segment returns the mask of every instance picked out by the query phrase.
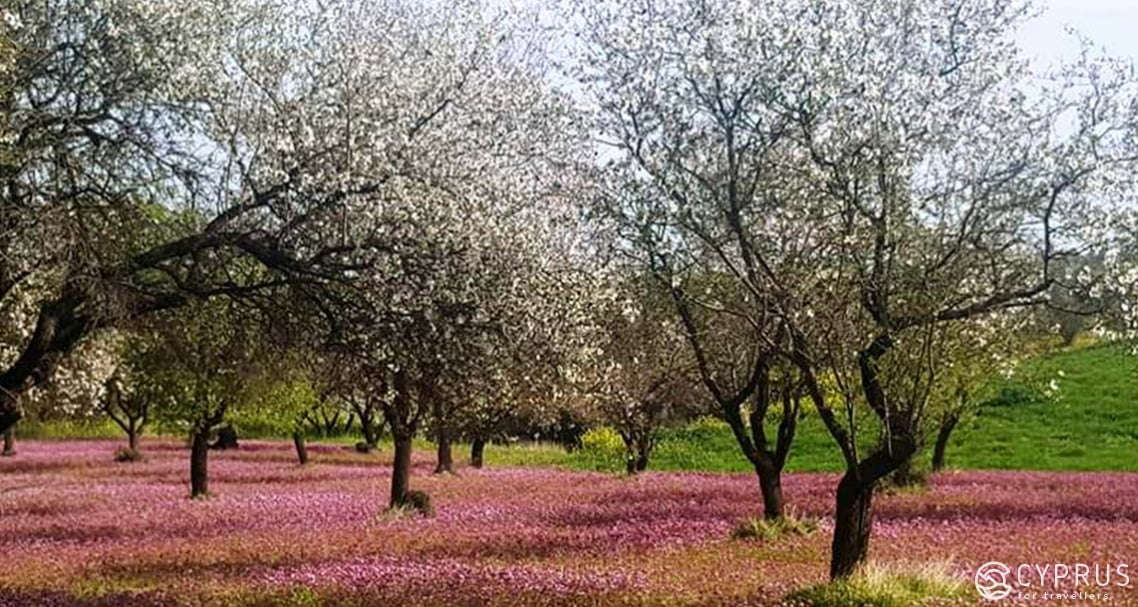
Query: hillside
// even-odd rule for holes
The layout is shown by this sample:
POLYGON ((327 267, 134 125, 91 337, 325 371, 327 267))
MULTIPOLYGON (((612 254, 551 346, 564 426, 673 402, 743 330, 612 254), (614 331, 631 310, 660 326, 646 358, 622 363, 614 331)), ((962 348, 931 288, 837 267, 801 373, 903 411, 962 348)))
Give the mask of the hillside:
MULTIPOLYGON (((951 441, 947 458, 950 469, 1109 470, 1138 470, 1138 361, 1119 346, 1099 345, 1063 351, 1029 362, 1025 371, 1037 376, 1055 377, 1059 385, 1059 396, 1055 401, 1033 398, 1012 381, 1004 381, 996 388, 1003 393, 980 408, 979 413, 962 424, 951 441)), ((650 468, 662 470, 748 471, 749 465, 741 455, 729 430, 722 424, 705 422, 665 432, 650 468)), ((790 471, 834 471, 842 469, 839 453, 817 416, 807 416, 802 422, 787 466, 790 471)), ((585 454, 566 458, 564 463, 581 468, 614 467, 602 458, 585 454)), ((927 467, 928 453, 921 454, 921 462, 927 467)), ((510 454, 500 454, 511 460, 510 454)))

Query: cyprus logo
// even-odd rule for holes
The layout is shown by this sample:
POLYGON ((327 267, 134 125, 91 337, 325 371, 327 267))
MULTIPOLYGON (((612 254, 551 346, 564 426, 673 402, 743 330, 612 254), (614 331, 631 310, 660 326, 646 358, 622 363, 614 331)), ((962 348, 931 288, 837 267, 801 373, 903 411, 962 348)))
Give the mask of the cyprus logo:
POLYGON ((976 571, 974 579, 975 586, 980 595, 985 599, 994 601, 1002 599, 1008 596, 1012 590, 1011 586, 1006 582, 1011 569, 1003 563, 994 561, 980 566, 976 571))

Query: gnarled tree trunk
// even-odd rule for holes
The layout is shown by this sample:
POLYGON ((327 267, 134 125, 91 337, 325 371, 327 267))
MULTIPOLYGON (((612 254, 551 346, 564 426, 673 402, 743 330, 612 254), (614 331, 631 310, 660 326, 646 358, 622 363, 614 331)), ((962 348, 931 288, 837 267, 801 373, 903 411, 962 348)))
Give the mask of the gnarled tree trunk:
POLYGON ((770 458, 760 458, 755 467, 759 482, 761 494, 764 506, 764 518, 771 520, 781 518, 785 512, 785 502, 781 486, 781 468, 770 458))
POLYGON ((191 498, 208 496, 208 469, 209 435, 209 429, 199 429, 194 432, 191 442, 191 466, 190 470, 191 492, 191 498))
POLYGON ((835 525, 832 543, 831 568, 831 580, 848 577, 857 571, 867 558, 872 528, 872 499, 878 483, 887 476, 895 472, 906 461, 911 459, 916 449, 916 441, 908 435, 895 435, 884 445, 846 472, 839 483, 836 493, 835 525))
POLYGON ((4 432, 3 450, 0 454, 1 455, 6 457, 15 455, 15 426, 13 425, 7 428, 4 432))
POLYGON ((295 431, 292 436, 298 459, 299 465, 304 465, 308 463, 309 459, 308 451, 306 442, 306 438, 303 432, 299 431, 295 431))
POLYGON ((400 433, 394 435, 394 455, 390 501, 390 506, 393 508, 405 505, 411 473, 412 436, 400 433))
POLYGON ((449 432, 444 429, 440 429, 437 438, 437 462, 435 474, 449 473, 454 474, 454 466, 452 449, 452 445, 449 432))
POLYGON ((959 421, 959 416, 955 414, 949 414, 942 419, 934 445, 932 461, 931 467, 933 471, 939 471, 943 469, 945 465, 945 454, 950 437, 959 421))
POLYGON ((486 441, 482 437, 477 437, 472 440, 471 447, 471 457, 470 461, 471 467, 478 469, 482 468, 484 464, 484 452, 486 441))
POLYGON ((836 496, 835 526, 833 535, 830 574, 831 579, 838 579, 850 576, 864 563, 868 555, 870 534, 872 529, 872 499, 876 483, 864 483, 856 479, 855 473, 847 472, 839 483, 836 496))
POLYGON ((764 505, 764 518, 770 520, 782 518, 785 514, 785 502, 781 486, 781 474, 796 432, 796 426, 800 408, 798 391, 788 383, 778 387, 782 405, 782 412, 773 449, 766 435, 765 423, 772 399, 772 384, 768 362, 761 358, 756 365, 753 390, 754 405, 749 415, 749 433, 740 411, 741 399, 722 404, 724 416, 739 445, 756 472, 764 505))
POLYGON ((137 419, 131 419, 129 424, 128 435, 128 445, 130 450, 134 452, 138 452, 141 430, 141 425, 137 419))

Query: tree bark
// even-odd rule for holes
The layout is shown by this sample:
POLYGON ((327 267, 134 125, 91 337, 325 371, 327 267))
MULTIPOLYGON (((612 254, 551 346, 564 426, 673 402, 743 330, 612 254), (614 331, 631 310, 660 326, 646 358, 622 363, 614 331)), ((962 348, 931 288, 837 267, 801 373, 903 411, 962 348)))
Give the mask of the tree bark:
POLYGON ((449 432, 441 429, 438 434, 437 443, 437 462, 435 474, 449 473, 454 474, 454 466, 452 448, 449 432))
POLYGON ((478 469, 482 469, 484 462, 485 439, 478 437, 473 439, 471 446, 471 458, 470 462, 472 467, 478 469))
POLYGON ((411 435, 403 435, 395 434, 394 439, 394 455, 390 501, 390 507, 400 507, 405 503, 408 490, 411 471, 412 439, 411 435))
POLYGON ((785 503, 781 486, 781 470, 771 462, 757 464, 755 468, 759 479, 759 484, 764 506, 764 518, 768 520, 775 520, 783 517, 785 513, 785 503))
POLYGON ((934 445, 933 455, 931 467, 933 471, 939 471, 943 469, 945 465, 945 454, 950 437, 959 421, 959 416, 955 414, 951 414, 942 419, 934 445))
POLYGON ((193 435, 191 445, 191 468, 190 472, 191 488, 191 498, 208 496, 208 470, 209 430, 198 430, 193 435))
POLYGON ((866 484, 858 481, 852 473, 847 472, 839 483, 836 496, 835 528, 833 537, 830 576, 832 580, 848 577, 857 571, 867 558, 872 521, 872 500, 875 483, 866 484))
POLYGON ((296 450, 299 464, 304 465, 308 463, 309 459, 308 451, 306 442, 306 438, 303 432, 299 431, 295 431, 293 434, 293 440, 296 450))
POLYGON ((374 426, 370 423, 365 423, 362 418, 360 423, 361 427, 361 433, 365 443, 368 447, 373 449, 378 446, 378 433, 374 431, 374 426))
POLYGON ((128 446, 131 451, 137 452, 139 445, 139 433, 136 427, 132 424, 128 432, 128 446))
POLYGON ((13 424, 7 428, 4 432, 3 450, 1 455, 7 457, 16 455, 15 446, 15 428, 13 424))
POLYGON ((353 419, 358 418, 362 437, 365 443, 369 448, 373 449, 377 448, 382 430, 382 423, 379 419, 378 411, 374 410, 372 402, 358 404, 353 404, 354 413, 349 415, 349 423, 353 419))
POLYGON ((0 430, 6 434, 22 417, 22 415, 17 404, 17 397, 13 394, 7 393, 3 386, 0 386, 0 430))
POLYGON ((909 487, 920 484, 912 469, 913 458, 911 457, 901 461, 896 470, 891 477, 891 482, 894 487, 909 487))
POLYGON ((648 465, 652 448, 652 439, 649 437, 644 437, 636 443, 636 453, 633 464, 634 471, 638 473, 646 470, 648 465))

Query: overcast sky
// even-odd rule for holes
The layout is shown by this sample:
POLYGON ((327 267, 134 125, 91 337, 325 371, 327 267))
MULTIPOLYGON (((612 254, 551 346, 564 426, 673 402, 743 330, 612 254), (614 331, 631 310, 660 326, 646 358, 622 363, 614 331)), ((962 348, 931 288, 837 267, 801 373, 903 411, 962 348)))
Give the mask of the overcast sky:
POLYGON ((1097 44, 1105 47, 1113 55, 1127 56, 1138 62, 1138 0, 1038 0, 1044 11, 1040 17, 1029 23, 1022 29, 1019 38, 1026 53, 1044 64, 1049 64, 1063 57, 1072 57, 1078 49, 1073 38, 1065 33, 1065 28, 1070 25, 1097 44))

